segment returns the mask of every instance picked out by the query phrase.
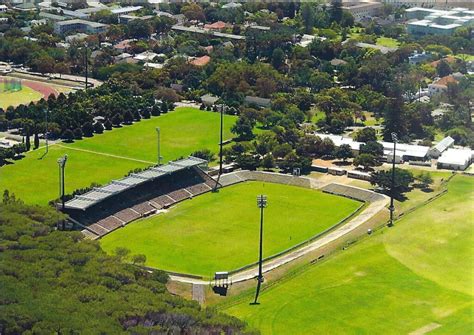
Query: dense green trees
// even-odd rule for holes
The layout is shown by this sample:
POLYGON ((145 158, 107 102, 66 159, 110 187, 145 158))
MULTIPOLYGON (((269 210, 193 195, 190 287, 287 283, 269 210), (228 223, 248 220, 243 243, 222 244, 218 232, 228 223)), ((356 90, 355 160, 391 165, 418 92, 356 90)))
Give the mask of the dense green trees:
POLYGON ((26 205, 5 192, 0 209, 0 326, 3 334, 34 333, 38 334, 69 333, 113 334, 162 332, 169 333, 244 333, 244 324, 236 319, 200 307, 196 302, 188 301, 168 293, 165 284, 168 276, 160 271, 148 272, 135 265, 121 262, 141 264, 145 261, 143 255, 120 254, 121 256, 107 256, 96 242, 83 240, 81 233, 54 230, 63 215, 51 209, 26 205))
MULTIPOLYGON (((395 195, 398 196, 409 190, 411 183, 415 180, 411 171, 405 169, 395 168, 394 188, 393 189, 395 195)), ((388 170, 381 170, 373 173, 371 183, 378 186, 387 191, 387 190, 391 190, 392 171, 388 170)))

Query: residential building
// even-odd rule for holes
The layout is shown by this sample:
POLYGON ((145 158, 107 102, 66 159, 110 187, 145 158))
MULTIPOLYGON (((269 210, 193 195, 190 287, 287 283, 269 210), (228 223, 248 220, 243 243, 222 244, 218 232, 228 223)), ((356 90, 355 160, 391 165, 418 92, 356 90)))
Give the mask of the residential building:
POLYGON ((432 54, 428 52, 427 54, 426 52, 418 53, 417 51, 413 51, 415 52, 410 56, 408 57, 409 61, 409 64, 414 65, 426 62, 426 61, 431 60, 433 56, 432 54))
POLYGON ((453 75, 449 75, 441 78, 428 85, 429 95, 430 96, 431 96, 442 93, 447 91, 448 87, 448 84, 456 84, 459 82, 458 81, 453 75))
POLYGON ((346 10, 352 14, 357 21, 364 18, 370 18, 379 15, 383 7, 383 4, 378 2, 344 2, 342 9, 346 10))
POLYGON ((57 22, 54 25, 54 29, 55 33, 61 35, 73 31, 83 32, 93 34, 101 33, 106 31, 109 25, 100 23, 87 21, 78 19, 72 19, 74 20, 69 20, 57 22))
POLYGON ((0 4, 0 13, 2 13, 8 11, 8 7, 6 5, 2 4, 0 4))
POLYGON ((211 61, 211 57, 207 56, 209 55, 204 55, 204 56, 196 58, 193 59, 189 61, 190 64, 196 66, 201 67, 206 65, 211 61))

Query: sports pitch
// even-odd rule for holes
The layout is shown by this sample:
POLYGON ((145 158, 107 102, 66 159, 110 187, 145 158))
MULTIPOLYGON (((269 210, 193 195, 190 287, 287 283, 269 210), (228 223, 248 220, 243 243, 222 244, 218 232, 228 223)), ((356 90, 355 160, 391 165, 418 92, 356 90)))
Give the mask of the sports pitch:
POLYGON ((361 206, 360 202, 304 188, 278 184, 258 182, 246 182, 224 188, 217 193, 208 193, 183 202, 172 208, 166 213, 132 223, 105 236, 101 241, 102 248, 111 254, 118 247, 126 247, 134 254, 145 254, 147 258, 147 265, 170 271, 200 275, 208 277, 217 271, 230 271, 255 262, 258 255, 259 227, 259 210, 256 205, 256 195, 265 193, 268 197, 268 206, 265 210, 264 241, 264 257, 273 255, 308 239, 334 225, 357 210, 361 206))
MULTIPOLYGON (((58 143, 50 146, 48 154, 41 160, 46 148, 42 148, 27 153, 26 157, 11 164, 0 167, 0 191, 8 189, 26 202, 33 204, 44 204, 58 197, 58 170, 57 159, 65 154, 69 155, 66 171, 66 193, 70 193, 76 189, 89 186, 93 182, 104 184, 114 179, 122 177, 129 171, 136 168, 144 168, 153 164, 157 161, 157 140, 156 127, 161 127, 161 149, 164 162, 188 155, 197 150, 207 148, 217 153, 219 138, 219 114, 201 111, 193 108, 177 108, 175 111, 130 125, 108 131, 103 134, 81 140, 70 144, 58 143)), ((228 139, 232 137, 230 129, 237 118, 233 116, 225 116, 224 122, 225 128, 224 138, 228 139)))
MULTIPOLYGON (((17 106, 21 104, 28 104, 33 101, 39 101, 43 96, 41 93, 30 88, 23 84, 22 90, 14 92, 0 92, 0 108, 5 109, 11 106, 17 106)), ((0 81, 0 86, 4 85, 0 81)))
POLYGON ((456 175, 448 184, 448 193, 425 206, 407 215, 397 222, 394 228, 385 229, 320 264, 306 267, 298 274, 283 280, 262 293, 259 306, 250 306, 253 290, 238 297, 224 311, 241 318, 265 334, 412 334, 471 334, 474 326, 472 322, 474 286, 473 264, 474 260, 474 237, 473 230, 474 208, 474 178, 456 175))

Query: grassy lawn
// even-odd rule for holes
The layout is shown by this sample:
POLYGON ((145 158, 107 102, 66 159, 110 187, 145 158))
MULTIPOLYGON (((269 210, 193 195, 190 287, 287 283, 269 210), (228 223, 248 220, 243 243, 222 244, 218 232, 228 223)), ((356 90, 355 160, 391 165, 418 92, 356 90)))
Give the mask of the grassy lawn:
MULTIPOLYGON (((22 90, 15 92, 0 92, 0 108, 6 109, 10 106, 16 106, 22 104, 27 104, 31 102, 31 101, 35 101, 39 100, 43 97, 42 94, 24 85, 23 84, 22 90)), ((3 84, 0 83, 0 86, 3 90, 3 84)))
POLYGON ((378 37, 376 43, 378 45, 388 47, 395 47, 399 46, 399 42, 396 39, 384 37, 378 37))
POLYGON ((474 253, 473 222, 474 178, 457 175, 449 184, 447 194, 398 221, 394 228, 383 230, 318 265, 306 267, 298 274, 282 281, 264 291, 258 306, 251 306, 253 291, 238 297, 234 305, 230 304, 225 311, 249 322, 250 326, 258 329, 265 334, 407 334, 429 325, 438 327, 432 334, 471 334, 473 327, 473 271, 474 253))
POLYGON ((474 55, 468 54, 458 54, 454 56, 464 61, 474 61, 474 55))
POLYGON ((129 248, 132 254, 145 254, 147 258, 147 265, 167 270, 209 276, 218 271, 229 271, 251 263, 257 260, 258 252, 259 220, 259 211, 256 205, 256 195, 265 193, 268 197, 268 207, 265 211, 264 257, 273 255, 309 238, 335 224, 353 212, 360 206, 359 202, 313 190, 278 184, 255 182, 247 182, 222 189, 219 193, 208 193, 171 208, 169 212, 133 223, 106 236, 101 241, 102 248, 111 253, 119 246, 129 248))
MULTIPOLYGON (((132 126, 125 126, 120 129, 112 131, 108 136, 102 136, 85 139, 73 144, 74 148, 97 151, 149 161, 157 161, 157 139, 156 126, 161 128, 161 154, 166 161, 189 155, 193 151, 206 148, 218 152, 219 134, 219 113, 201 111, 193 108, 177 108, 176 111, 154 118, 140 121, 132 126)), ((237 117, 226 115, 224 119, 224 139, 232 139, 230 129, 237 117)))
MULTIPOLYGON (((70 193, 75 189, 88 186, 93 182, 104 184, 112 180, 124 176, 130 169, 147 167, 156 161, 156 127, 161 127, 162 133, 161 149, 165 161, 185 156, 199 149, 208 148, 216 152, 218 148, 219 115, 215 113, 205 112, 189 108, 178 108, 176 111, 131 125, 105 132, 103 135, 99 135, 69 144, 59 144, 50 146, 50 152, 43 160, 38 159, 44 154, 45 149, 40 149, 27 153, 24 159, 16 161, 12 164, 0 167, 0 191, 7 188, 28 203, 39 204, 45 204, 58 196, 58 174, 57 159, 64 154, 68 154, 68 160, 66 174, 66 192, 70 193)), ((226 138, 230 138, 230 128, 236 117, 229 116, 225 118, 226 132, 226 138)))

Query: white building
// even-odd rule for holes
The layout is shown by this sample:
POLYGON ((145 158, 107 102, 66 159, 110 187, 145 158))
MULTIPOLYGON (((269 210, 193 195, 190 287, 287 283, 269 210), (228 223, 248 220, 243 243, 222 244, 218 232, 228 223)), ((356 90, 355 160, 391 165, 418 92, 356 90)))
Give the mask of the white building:
POLYGON ((5 12, 9 9, 8 8, 6 5, 2 4, 0 4, 0 13, 5 12))
POLYGON ((436 158, 440 157, 444 151, 453 146, 455 141, 454 140, 454 139, 449 136, 447 137, 446 137, 435 145, 434 147, 430 149, 429 154, 431 157, 436 158))
POLYGON ((471 164, 472 158, 472 151, 468 149, 456 149, 450 148, 442 153, 437 162, 437 167, 441 169, 460 170, 464 170, 471 164))
POLYGON ((416 7, 414 8, 410 8, 406 10, 406 17, 413 21, 407 22, 407 33, 414 35, 425 35, 429 34, 436 35, 452 35, 455 30, 463 26, 467 26, 474 23, 474 11, 463 8, 455 8, 448 10, 433 9, 416 7))

